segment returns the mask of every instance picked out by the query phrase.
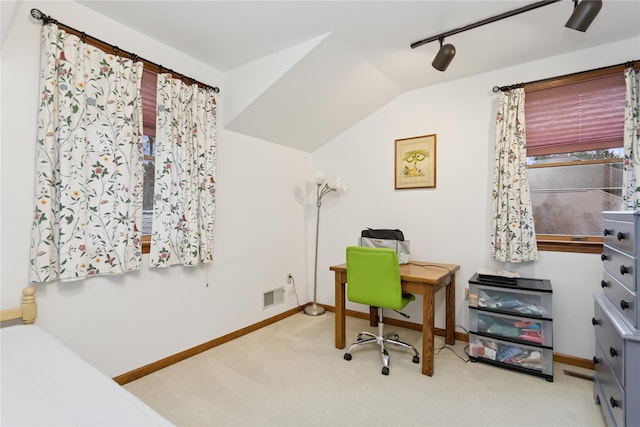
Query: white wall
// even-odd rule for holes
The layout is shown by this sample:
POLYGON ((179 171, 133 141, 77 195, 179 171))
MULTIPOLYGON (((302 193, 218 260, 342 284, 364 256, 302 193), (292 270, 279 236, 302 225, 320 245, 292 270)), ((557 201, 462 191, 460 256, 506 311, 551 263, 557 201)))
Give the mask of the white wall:
MULTIPOLYGON (((39 308, 38 323, 108 375, 115 376, 200 344, 280 313, 297 305, 295 297, 286 292, 284 304, 262 310, 262 292, 286 284, 286 272, 294 274, 301 304, 306 302, 306 254, 305 190, 310 177, 311 155, 226 131, 219 126, 218 149, 216 235, 214 262, 206 266, 186 268, 180 266, 150 271, 146 255, 142 271, 118 277, 98 277, 78 282, 37 285, 39 308)), ((224 106, 226 93, 222 73, 132 30, 69 1, 16 2, 15 20, 2 45, 1 203, 1 228, 0 277, 2 309, 19 305, 22 287, 28 285, 29 241, 33 203, 35 128, 37 109, 41 25, 30 21, 29 12, 33 6, 64 23, 206 83, 220 86, 219 105, 224 106)), ((221 112, 224 108, 219 106, 219 123, 223 123, 221 112)))
MULTIPOLYGON (((532 80, 613 64, 640 57, 640 41, 636 39, 406 93, 311 155, 220 129, 218 147, 216 250, 214 263, 203 267, 148 270, 113 278, 100 277, 78 282, 37 285, 40 314, 38 322, 109 376, 115 376, 272 316, 296 305, 295 297, 287 293, 285 304, 262 310, 262 292, 285 284, 285 273, 293 272, 301 304, 309 300, 313 291, 313 235, 315 228, 315 208, 305 195, 314 190, 311 173, 318 168, 343 177, 350 189, 346 195, 329 194, 323 201, 319 247, 318 302, 333 304, 333 278, 327 266, 344 261, 344 247, 355 243, 362 227, 399 227, 411 241, 413 258, 461 264, 457 277, 457 323, 467 327, 467 311, 463 296, 467 281, 477 267, 493 265, 489 259, 488 236, 496 96, 489 90, 494 86, 532 80), (393 183, 394 139, 437 133, 437 188, 395 191, 393 183)), ((2 44, 2 80, 0 199, 1 207, 0 281, 2 309, 19 304, 20 290, 27 284, 33 185, 40 26, 29 21, 29 8, 37 7, 60 21, 222 89, 219 99, 223 111, 225 98, 246 97, 245 93, 226 91, 222 73, 130 29, 69 1, 16 2, 15 19, 2 44)), ((523 275, 548 278, 554 286, 555 351, 589 359, 593 352, 591 295, 597 292, 601 266, 598 256, 544 252, 535 264, 498 266, 521 271, 523 275)), ((444 326, 442 297, 437 298, 437 326, 444 326)), ((407 307, 414 320, 420 318, 420 303, 407 307)))
MULTIPOLYGON (((412 259, 459 264, 461 268, 456 277, 456 323, 467 328, 468 312, 463 290, 476 268, 485 266, 519 271, 524 276, 550 279, 553 287, 554 321, 554 352, 590 359, 593 355, 594 338, 590 321, 593 310, 592 294, 598 292, 601 278, 601 262, 598 255, 549 252, 541 252, 538 262, 520 265, 494 263, 490 260, 489 239, 497 95, 492 93, 492 87, 546 78, 620 63, 640 57, 640 40, 634 39, 597 48, 417 90, 402 95, 314 153, 313 167, 343 178, 350 191, 331 206, 323 206, 319 257, 318 302, 334 304, 333 278, 326 266, 344 261, 344 247, 356 243, 360 230, 366 227, 383 228, 400 228, 411 242, 412 259), (437 187, 432 189, 394 190, 394 140, 427 134, 437 134, 437 187)), ((436 326, 444 327, 443 296, 437 298, 436 326)), ((405 310, 419 323, 421 304, 412 303, 405 310)), ((348 303, 348 307, 365 311, 363 307, 348 303)))

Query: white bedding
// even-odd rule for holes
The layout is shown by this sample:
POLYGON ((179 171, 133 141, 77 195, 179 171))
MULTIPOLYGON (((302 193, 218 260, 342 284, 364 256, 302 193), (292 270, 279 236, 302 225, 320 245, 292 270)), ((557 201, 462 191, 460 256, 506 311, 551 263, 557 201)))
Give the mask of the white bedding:
POLYGON ((0 400, 1 404, 0 425, 5 426, 163 426, 172 424, 110 378, 79 357, 57 339, 36 325, 19 325, 0 329, 1 361, 1 379, 0 400))

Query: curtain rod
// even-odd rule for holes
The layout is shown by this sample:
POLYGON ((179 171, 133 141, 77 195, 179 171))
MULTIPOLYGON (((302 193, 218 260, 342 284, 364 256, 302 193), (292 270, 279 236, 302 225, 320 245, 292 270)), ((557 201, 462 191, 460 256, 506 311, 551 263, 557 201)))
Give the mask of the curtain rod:
POLYGON ((43 25, 50 23, 54 23, 65 30, 81 38, 83 42, 87 39, 89 39, 105 47, 112 50, 114 54, 127 56, 135 62, 137 60, 141 61, 152 68, 159 73, 166 71, 181 77, 180 80, 200 86, 206 89, 211 89, 216 94, 220 92, 219 87, 205 84, 183 74, 177 72, 132 53, 119 48, 119 47, 106 42, 94 36, 89 35, 70 26, 61 23, 50 16, 45 14, 38 9, 33 8, 30 12, 30 15, 35 19, 41 21, 43 25))
POLYGON ((528 82, 524 83, 518 83, 510 85, 504 86, 494 86, 492 89, 493 93, 508 91, 512 89, 519 88, 523 88, 528 85, 536 84, 551 81, 558 79, 576 76, 581 74, 603 70, 610 68, 624 66, 625 68, 629 67, 633 67, 637 64, 640 65, 640 60, 633 60, 622 63, 608 66, 606 66, 589 70, 572 73, 560 76, 541 79, 528 82))

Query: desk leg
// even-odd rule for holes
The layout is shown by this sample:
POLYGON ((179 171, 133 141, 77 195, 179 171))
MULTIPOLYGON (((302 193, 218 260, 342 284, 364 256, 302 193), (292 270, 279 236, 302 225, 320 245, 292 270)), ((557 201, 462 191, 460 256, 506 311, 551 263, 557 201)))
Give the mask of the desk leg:
POLYGON ((342 281, 341 273, 336 272, 335 275, 335 347, 339 349, 345 348, 346 343, 345 336, 345 285, 342 281))
POLYGON ((422 361, 422 375, 432 376, 434 368, 434 300, 435 295, 432 287, 428 287, 423 296, 423 317, 422 322, 423 326, 422 361))
POLYGON ((370 320, 370 326, 375 327, 377 327, 379 323, 378 310, 378 308, 374 306, 370 306, 369 310, 370 310, 369 314, 370 320))
POLYGON ((455 275, 452 275, 450 284, 446 288, 446 332, 445 343, 451 345, 455 344, 455 292, 456 288, 455 279, 455 275))

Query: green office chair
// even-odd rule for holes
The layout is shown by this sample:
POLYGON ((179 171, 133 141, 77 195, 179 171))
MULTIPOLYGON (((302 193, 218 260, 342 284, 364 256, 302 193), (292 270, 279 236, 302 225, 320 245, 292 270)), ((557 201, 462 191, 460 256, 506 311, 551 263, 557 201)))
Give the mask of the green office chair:
POLYGON ((382 375, 389 375, 389 355, 385 344, 391 344, 412 350, 414 354, 412 361, 417 364, 420 360, 418 352, 414 346, 399 340, 399 336, 394 333, 384 334, 383 308, 399 310, 415 299, 415 295, 402 293, 399 265, 396 252, 391 249, 351 246, 346 249, 347 271, 347 296, 350 301, 377 307, 379 320, 377 335, 367 331, 360 332, 355 343, 351 344, 344 355, 344 359, 348 361, 352 359, 351 352, 358 347, 367 344, 379 344, 381 351, 383 366, 382 375), (365 335, 369 339, 363 339, 365 335))

